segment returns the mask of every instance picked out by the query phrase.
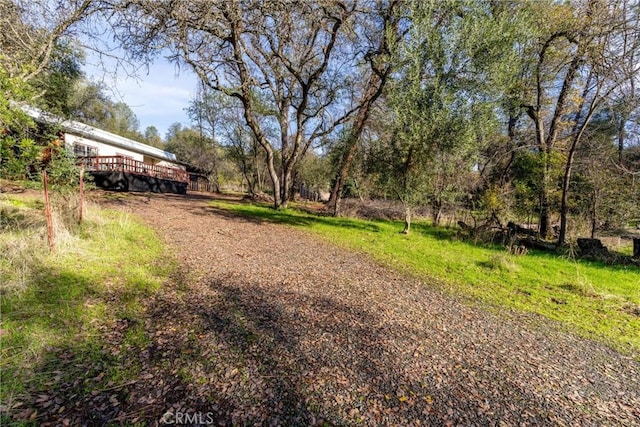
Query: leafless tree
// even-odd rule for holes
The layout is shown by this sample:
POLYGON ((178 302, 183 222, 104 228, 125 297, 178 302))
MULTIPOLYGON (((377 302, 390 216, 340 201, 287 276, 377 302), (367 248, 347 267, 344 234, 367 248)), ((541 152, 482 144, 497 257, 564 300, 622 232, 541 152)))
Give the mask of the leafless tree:
POLYGON ((372 48, 364 55, 369 67, 368 74, 364 88, 360 96, 359 103, 360 107, 354 120, 350 126, 346 136, 346 145, 338 166, 338 170, 332 187, 328 205, 333 209, 333 216, 339 215, 341 194, 346 179, 359 147, 360 138, 370 116, 372 107, 383 91, 389 76, 393 69, 392 50, 399 38, 401 15, 399 11, 401 2, 391 1, 387 3, 377 4, 376 17, 379 22, 378 28, 367 31, 371 36, 372 48))
POLYGON ((638 29, 637 6, 626 0, 607 2, 585 0, 562 6, 548 16, 554 24, 553 30, 543 35, 539 40, 533 76, 535 84, 531 92, 533 102, 523 107, 535 126, 536 141, 543 156, 543 183, 540 198, 540 234, 547 237, 550 230, 550 213, 549 190, 552 186, 550 169, 552 152, 566 148, 566 157, 561 198, 559 244, 564 244, 566 236, 569 185, 574 157, 581 140, 593 116, 621 93, 628 94, 638 73, 638 29))
POLYGON ((97 11, 100 6, 96 0, 61 0, 57 1, 39 0, 0 0, 0 58, 0 65, 9 76, 26 81, 32 80, 42 73, 49 63, 57 41, 64 36, 73 35, 74 26, 97 11))
POLYGON ((575 155, 593 117, 599 110, 606 108, 606 104, 619 99, 619 93, 631 96, 640 71, 639 57, 640 53, 640 42, 639 17, 626 0, 594 5, 589 2, 584 24, 576 38, 577 47, 575 61, 579 61, 585 76, 581 95, 578 99, 573 118, 564 170, 562 189, 560 215, 559 244, 564 245, 567 236, 568 195, 575 155), (591 15, 597 16, 598 23, 594 25, 591 15), (582 51, 584 56, 578 57, 582 51))
POLYGON ((357 20, 366 18, 366 11, 380 8, 377 3, 348 0, 291 1, 287 0, 217 2, 194 0, 178 2, 135 0, 120 3, 121 12, 116 25, 128 50, 139 57, 145 58, 161 49, 171 49, 174 60, 191 68, 209 88, 235 98, 242 104, 245 122, 266 154, 268 170, 273 186, 275 207, 286 206, 296 168, 300 160, 314 144, 321 144, 347 124, 362 107, 358 91, 362 89, 359 71, 371 51, 361 45, 363 34, 357 20))

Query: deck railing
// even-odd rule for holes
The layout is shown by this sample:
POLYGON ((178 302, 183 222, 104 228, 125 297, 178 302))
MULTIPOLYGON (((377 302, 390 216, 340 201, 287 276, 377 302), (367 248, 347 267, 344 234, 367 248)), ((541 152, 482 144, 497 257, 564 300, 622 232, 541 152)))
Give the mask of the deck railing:
POLYGON ((184 170, 178 168, 166 166, 150 164, 122 156, 94 156, 92 157, 85 157, 81 159, 81 163, 87 171, 94 171, 121 172, 154 177, 156 178, 189 183, 189 174, 184 170))

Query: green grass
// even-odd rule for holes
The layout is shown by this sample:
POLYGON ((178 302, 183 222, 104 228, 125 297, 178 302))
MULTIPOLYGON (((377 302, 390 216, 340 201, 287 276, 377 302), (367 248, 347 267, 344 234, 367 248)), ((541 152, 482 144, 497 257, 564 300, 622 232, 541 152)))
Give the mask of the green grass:
MULTIPOLYGON (((153 231, 122 212, 91 209, 82 225, 69 229, 57 224, 57 252, 48 253, 45 231, 42 224, 35 223, 34 219, 42 216, 42 205, 35 199, 3 196, 0 200, 0 209, 11 213, 12 221, 6 223, 0 234, 0 302, 1 324, 0 400, 8 406, 23 394, 40 389, 51 376, 50 372, 64 370, 66 375, 86 375, 81 366, 112 363, 117 366, 116 361, 105 359, 102 331, 107 330, 120 318, 136 319, 143 314, 143 300, 160 288, 176 265, 165 259, 165 249, 153 231), (63 368, 63 361, 57 359, 56 353, 63 350, 73 354, 74 369, 63 368)), ((145 340, 144 331, 139 327, 133 327, 125 333, 124 344, 132 347, 144 345, 145 340)), ((114 368, 102 381, 126 381, 128 374, 114 368)))
POLYGON ((500 309, 505 308, 534 313, 556 320, 581 335, 607 342, 619 349, 639 357, 640 353, 640 269, 632 266, 610 266, 533 250, 524 256, 509 255, 502 247, 477 245, 456 239, 456 230, 434 227, 424 222, 414 223, 411 235, 401 235, 403 223, 391 221, 368 221, 356 219, 316 216, 293 209, 275 211, 267 206, 215 201, 211 204, 214 208, 233 212, 256 221, 276 222, 308 230, 335 244, 367 253, 386 265, 422 278, 430 286, 436 286, 448 292, 482 301, 500 309))

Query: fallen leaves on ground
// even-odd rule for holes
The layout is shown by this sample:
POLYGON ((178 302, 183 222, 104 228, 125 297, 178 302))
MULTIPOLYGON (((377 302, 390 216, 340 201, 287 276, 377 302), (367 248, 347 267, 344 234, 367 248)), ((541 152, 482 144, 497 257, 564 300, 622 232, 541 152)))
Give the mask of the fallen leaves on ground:
POLYGON ((479 305, 474 306, 433 289, 426 284, 380 266, 365 257, 339 249, 285 226, 239 217, 208 207, 206 196, 128 196, 117 208, 131 210, 159 231, 180 263, 180 274, 146 302, 144 319, 124 319, 102 331, 104 345, 102 357, 76 367, 76 356, 67 349, 52 349, 59 362, 46 390, 33 390, 11 414, 14 419, 37 420, 40 425, 159 424, 166 414, 209 414, 216 425, 627 425, 640 424, 640 364, 602 345, 569 335, 553 323, 527 314, 497 314, 479 305), (139 348, 124 344, 126 331, 139 321, 147 342, 139 348), (125 372, 122 380, 113 382, 113 370, 125 372))

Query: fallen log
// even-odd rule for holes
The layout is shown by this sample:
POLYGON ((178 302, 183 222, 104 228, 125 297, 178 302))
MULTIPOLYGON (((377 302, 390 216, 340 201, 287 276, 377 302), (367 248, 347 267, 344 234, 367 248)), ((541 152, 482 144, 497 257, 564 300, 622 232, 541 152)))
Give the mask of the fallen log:
POLYGON ((519 225, 515 223, 510 221, 509 223, 508 221, 507 227, 512 234, 520 234, 534 237, 538 235, 537 231, 526 228, 519 225))
POLYGON ((520 243, 530 249, 535 249, 547 251, 555 251, 557 248, 557 244, 549 242, 536 239, 531 237, 528 237, 524 239, 520 239, 520 243))

